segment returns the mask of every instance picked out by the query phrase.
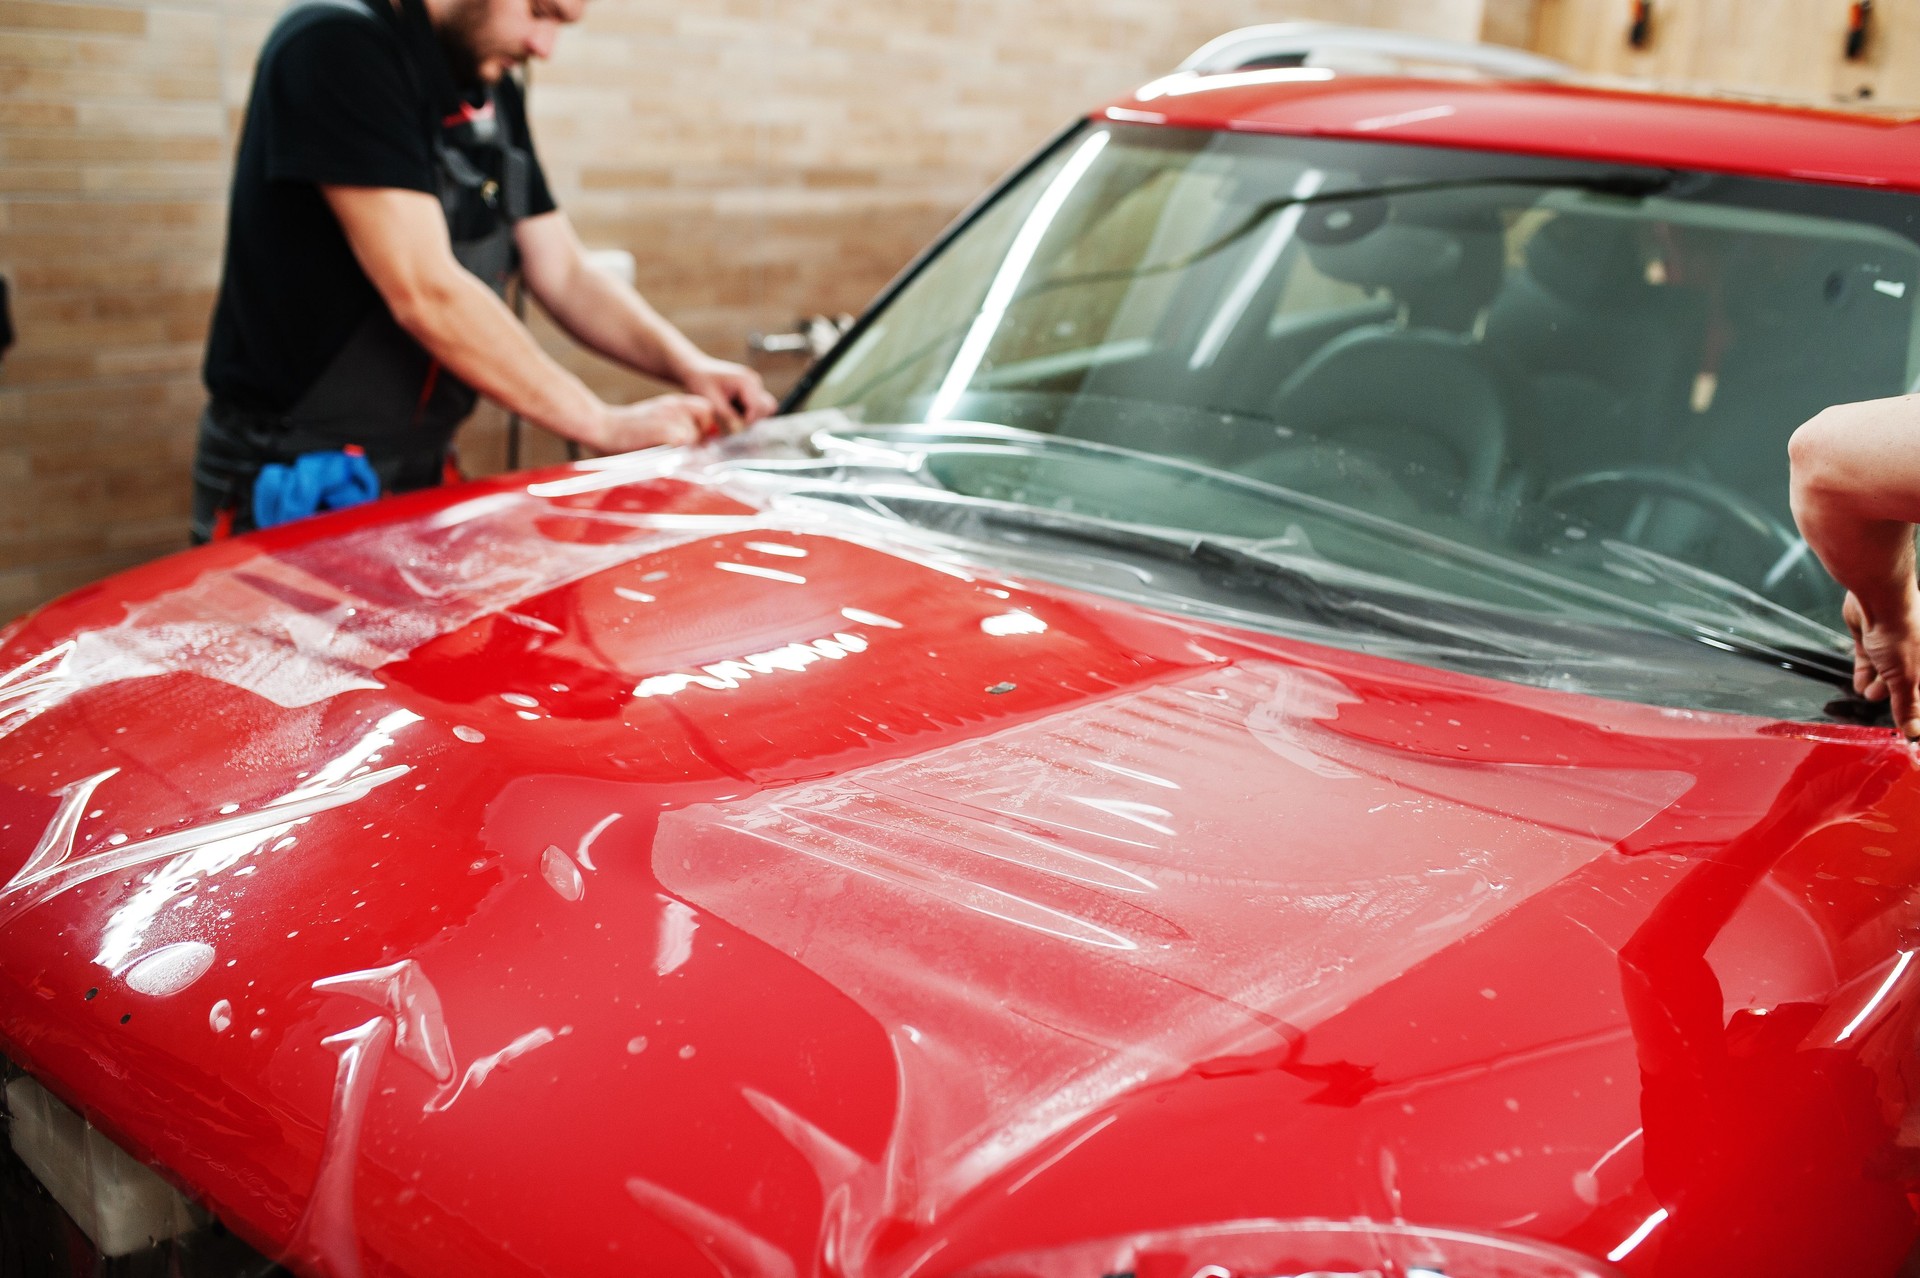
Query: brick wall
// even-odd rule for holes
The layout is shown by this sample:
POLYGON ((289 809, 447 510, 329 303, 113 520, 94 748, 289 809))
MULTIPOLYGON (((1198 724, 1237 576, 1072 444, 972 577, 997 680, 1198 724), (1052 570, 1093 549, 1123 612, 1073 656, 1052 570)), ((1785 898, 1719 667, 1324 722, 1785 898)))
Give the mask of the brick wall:
POLYGON ((0 373, 0 615, 177 542, 184 447, 179 421, 192 411, 192 372, 216 279, 229 124, 223 107, 222 16, 212 7, 165 9, 0 0, 0 268, 12 281, 21 342, 0 373))
MULTIPOLYGON (((1458 28, 1478 0, 1313 0, 1276 7, 1253 0, 1050 0, 593 0, 585 26, 567 33, 558 58, 533 73, 534 128, 559 195, 593 244, 634 250, 644 290, 710 350, 740 357, 748 330, 781 326, 805 311, 854 310, 987 182, 1076 112, 1161 70, 1222 28, 1299 15, 1458 28)), ((193 423, 201 402, 197 365, 217 282, 228 168, 257 48, 281 6, 276 0, 160 0, 151 4, 0 0, 0 270, 12 280, 20 343, 0 368, 0 621, 61 592, 183 544, 193 423)), ((482 471, 501 464, 500 415, 484 412, 468 431, 467 458, 482 471)), ((642 389, 600 367, 591 380, 611 393, 642 389)), ((558 455, 552 441, 530 448, 529 461, 558 455)))

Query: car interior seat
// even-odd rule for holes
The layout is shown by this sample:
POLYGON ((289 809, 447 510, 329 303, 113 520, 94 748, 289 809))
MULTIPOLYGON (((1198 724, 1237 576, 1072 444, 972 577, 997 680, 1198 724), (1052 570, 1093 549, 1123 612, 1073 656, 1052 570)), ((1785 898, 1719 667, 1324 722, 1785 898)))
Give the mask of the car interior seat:
POLYGON ((1510 272, 1488 311, 1484 343, 1510 375, 1519 377, 1537 419, 1510 441, 1513 463, 1537 490, 1567 478, 1646 456, 1648 445, 1685 415, 1706 329, 1705 294, 1667 282, 1663 268, 1649 267, 1659 257, 1646 223, 1619 217, 1558 213, 1526 241, 1521 269, 1510 272))
POLYGON ((1781 236, 1742 236, 1721 263, 1720 315, 1726 336, 1717 360, 1712 397, 1676 437, 1677 461, 1762 499, 1781 519, 1788 520, 1786 441, 1798 425, 1834 403, 1905 394, 1916 290, 1920 292, 1920 266, 1909 252, 1896 255, 1875 244, 1845 240, 1809 241, 1781 236))
POLYGON ((1498 289, 1505 259, 1500 228, 1490 210, 1414 223, 1397 220, 1382 200, 1358 208, 1337 202, 1316 207, 1299 228, 1313 267, 1329 277, 1390 295, 1400 307, 1401 320, 1350 329, 1315 352, 1273 391, 1267 412, 1279 425, 1283 445, 1239 468, 1249 476, 1342 499, 1355 495, 1379 513, 1396 515, 1394 495, 1380 490, 1397 486, 1399 505, 1477 514, 1492 506, 1504 467, 1513 396, 1496 375, 1472 331, 1479 314, 1498 289))
POLYGON ((1831 404, 1904 394, 1912 345, 1913 297, 1920 288, 1920 266, 1912 252, 1848 238, 1822 239, 1783 235, 1746 235, 1722 238, 1715 326, 1719 336, 1710 378, 1687 421, 1669 438, 1674 467, 1704 477, 1750 497, 1789 547, 1786 552, 1752 538, 1717 538, 1706 564, 1718 573, 1792 605, 1831 605, 1813 595, 1822 583, 1795 532, 1789 502, 1788 438, 1796 427, 1831 404))

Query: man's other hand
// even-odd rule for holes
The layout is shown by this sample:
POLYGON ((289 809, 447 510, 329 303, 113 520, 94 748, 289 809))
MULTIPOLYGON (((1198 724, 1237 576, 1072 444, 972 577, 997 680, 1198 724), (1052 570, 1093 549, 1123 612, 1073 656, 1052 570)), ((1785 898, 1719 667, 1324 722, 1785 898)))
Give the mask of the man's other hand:
POLYGON ((1909 589, 1904 610, 1890 616, 1869 618, 1857 597, 1849 592, 1843 606, 1843 616, 1854 641, 1854 690, 1871 701, 1889 701, 1895 727, 1910 739, 1920 738, 1920 698, 1915 691, 1920 680, 1920 594, 1909 589))
POLYGON ((689 394, 665 394, 626 405, 605 407, 592 447, 603 453, 622 453, 655 446, 691 446, 720 431, 718 414, 709 399, 689 394))
POLYGON ((689 393, 703 398, 714 407, 720 433, 733 434, 777 411, 778 402, 766 389, 758 373, 747 367, 701 354, 689 360, 680 373, 681 386, 689 393))

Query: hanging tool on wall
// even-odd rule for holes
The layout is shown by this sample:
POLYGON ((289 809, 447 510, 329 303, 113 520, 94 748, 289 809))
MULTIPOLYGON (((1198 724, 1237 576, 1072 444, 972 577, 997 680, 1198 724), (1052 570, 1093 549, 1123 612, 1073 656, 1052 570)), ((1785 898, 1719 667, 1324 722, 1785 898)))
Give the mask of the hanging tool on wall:
POLYGON ((1865 57, 1871 34, 1873 7, 1872 0, 1856 0, 1850 7, 1850 17, 1844 45, 1845 56, 1848 61, 1860 61, 1865 57))
POLYGON ((1627 38, 1630 46, 1637 50, 1645 50, 1650 46, 1653 32, 1653 7, 1652 0, 1635 0, 1627 38))
POLYGON ((769 354, 788 354, 803 355, 812 360, 818 360, 830 352, 844 334, 853 327, 854 317, 845 313, 835 316, 819 314, 802 317, 790 330, 772 333, 753 332, 746 338, 750 355, 769 354))

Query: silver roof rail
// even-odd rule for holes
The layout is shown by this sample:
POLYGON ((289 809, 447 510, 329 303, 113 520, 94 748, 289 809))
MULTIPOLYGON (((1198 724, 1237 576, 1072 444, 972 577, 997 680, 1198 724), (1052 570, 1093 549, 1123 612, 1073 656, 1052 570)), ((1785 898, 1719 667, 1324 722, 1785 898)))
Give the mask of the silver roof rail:
POLYGON ((1574 75, 1573 67, 1553 59, 1502 46, 1455 41, 1388 30, 1317 22, 1301 21, 1252 26, 1229 32, 1205 44, 1178 67, 1179 72, 1204 75, 1240 71, 1263 62, 1389 72, 1406 63, 1451 66, 1504 78, 1557 80, 1574 75))

